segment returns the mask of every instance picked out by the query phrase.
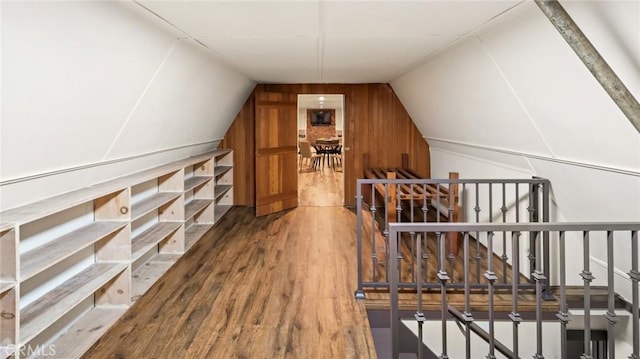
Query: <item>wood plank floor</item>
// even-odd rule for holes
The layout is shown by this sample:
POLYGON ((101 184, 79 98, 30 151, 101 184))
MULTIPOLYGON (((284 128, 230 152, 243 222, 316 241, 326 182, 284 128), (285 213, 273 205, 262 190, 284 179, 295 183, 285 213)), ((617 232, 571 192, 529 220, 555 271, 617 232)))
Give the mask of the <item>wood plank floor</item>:
POLYGON ((344 195, 344 172, 334 170, 328 167, 322 169, 314 170, 307 166, 305 161, 305 163, 298 173, 298 194, 299 206, 318 206, 322 207, 333 206, 342 206, 344 195))
MULTIPOLYGON (((116 324, 83 358, 374 358, 376 354, 366 314, 366 309, 387 309, 389 305, 387 291, 367 290, 367 300, 355 301, 353 293, 357 286, 356 263, 356 214, 342 207, 341 173, 326 169, 322 171, 300 173, 300 208, 256 219, 253 209, 240 207, 232 209, 214 229, 198 242, 144 295, 130 309, 116 324)), ((488 298, 484 291, 472 295, 472 311, 486 312, 488 298)), ((440 292, 425 293, 424 310, 440 310, 440 292)), ((496 295, 496 310, 508 312, 511 308, 511 295, 502 291, 496 295)), ((520 311, 533 311, 535 302, 532 292, 519 295, 520 311)), ((415 310, 415 294, 400 293, 400 309, 415 310)), ((447 293, 448 302, 461 310, 464 297, 459 291, 447 293)), ((545 312, 557 311, 558 301, 543 302, 545 312)), ((382 276, 386 270, 383 262, 376 265, 376 276, 382 276)), ((402 278, 408 281, 410 265, 405 260, 402 278)), ((460 258, 456 258, 456 280, 460 281, 460 258)), ((363 261, 371 267, 371 256, 366 254, 363 261)), ((370 241, 365 240, 365 251, 371 251, 370 241)), ((365 230, 365 239, 371 233, 369 225, 365 230)), ((434 244, 428 245, 433 259, 434 244)), ((431 281, 435 272, 430 271, 427 276, 431 281)), ((365 279, 372 279, 370 270, 365 279)), ((483 262, 482 274, 487 267, 483 262)))
POLYGON ((83 358, 375 358, 376 354, 363 303, 355 300, 353 294, 356 284, 355 215, 343 207, 302 207, 282 213, 255 219, 252 208, 233 208, 217 226, 198 242, 144 295, 136 302, 119 322, 86 354, 83 358))

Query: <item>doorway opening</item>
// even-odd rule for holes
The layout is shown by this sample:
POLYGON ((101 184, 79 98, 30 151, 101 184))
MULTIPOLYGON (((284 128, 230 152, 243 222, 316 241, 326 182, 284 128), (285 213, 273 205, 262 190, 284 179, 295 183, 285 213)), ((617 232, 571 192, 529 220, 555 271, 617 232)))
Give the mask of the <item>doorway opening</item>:
POLYGON ((298 94, 298 102, 298 171, 298 206, 306 206, 327 207, 344 205, 344 184, 343 157, 344 113, 344 94, 298 94))

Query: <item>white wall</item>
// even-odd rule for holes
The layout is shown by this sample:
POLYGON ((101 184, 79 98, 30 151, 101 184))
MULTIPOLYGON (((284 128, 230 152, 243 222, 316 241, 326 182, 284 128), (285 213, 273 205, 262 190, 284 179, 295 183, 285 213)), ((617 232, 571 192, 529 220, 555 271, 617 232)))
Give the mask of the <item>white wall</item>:
POLYGON ((34 2, 1 2, 2 60, 2 118, 0 124, 1 153, 0 158, 0 207, 7 208, 206 151, 215 148, 255 84, 251 80, 215 58, 190 40, 180 38, 132 10, 136 5, 114 2, 63 2, 38 1, 34 2))
MULTIPOLYGON (((559 322, 543 322, 542 341, 544 358, 551 359, 561 358, 560 350, 561 346, 560 326, 559 322)), ((452 319, 446 322, 447 338, 447 353, 449 358, 466 358, 466 336, 452 319)), ((535 338, 536 322, 530 321, 520 322, 519 327, 518 346, 520 357, 527 358, 532 357, 536 352, 537 342, 535 338)), ((434 353, 438 355, 442 354, 442 326, 441 321, 427 320, 423 325, 423 343, 434 353)), ((509 348, 513 348, 513 323, 504 315, 497 315, 498 320, 494 321, 494 331, 495 339, 509 348)), ((471 348, 472 358, 484 358, 489 352, 489 344, 477 335, 471 334, 471 348)), ((403 324, 418 337, 418 326, 416 320, 402 320, 403 324)), ((482 327, 485 331, 489 331, 488 322, 477 319, 474 323, 482 327)), ((508 358, 497 351, 494 353, 497 359, 508 358)))
MULTIPOLYGON (((393 88, 431 146, 433 177, 445 177, 448 171, 459 171, 462 178, 489 178, 542 176, 551 180, 555 204, 553 218, 570 221, 640 221, 640 135, 621 112, 534 3, 525 2, 474 36, 392 81, 393 88)), ((640 3, 624 1, 570 1, 562 4, 636 97, 640 99, 640 3)), ((630 298, 629 281, 621 278, 630 268, 630 240, 616 241, 617 291, 630 298)), ((600 241, 591 251, 594 274, 603 279, 602 263, 606 264, 606 251, 600 241)), ((570 280, 579 284, 576 268, 581 270, 580 255, 571 263, 570 280)))
POLYGON ((302 107, 298 108, 298 129, 301 130, 305 130, 306 132, 307 124, 307 116, 306 111, 307 113, 307 108, 303 108, 302 107))
POLYGON ((344 112, 342 107, 336 109, 336 130, 338 131, 342 131, 343 135, 344 133, 344 112))

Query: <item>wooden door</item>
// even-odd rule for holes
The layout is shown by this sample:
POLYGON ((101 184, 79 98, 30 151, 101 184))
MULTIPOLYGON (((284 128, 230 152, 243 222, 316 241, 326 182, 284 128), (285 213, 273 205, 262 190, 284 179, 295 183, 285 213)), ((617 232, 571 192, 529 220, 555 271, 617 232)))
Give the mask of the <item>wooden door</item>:
POLYGON ((258 90, 256 96, 255 116, 256 172, 256 217, 296 207, 298 206, 297 175, 297 94, 266 92, 258 90))

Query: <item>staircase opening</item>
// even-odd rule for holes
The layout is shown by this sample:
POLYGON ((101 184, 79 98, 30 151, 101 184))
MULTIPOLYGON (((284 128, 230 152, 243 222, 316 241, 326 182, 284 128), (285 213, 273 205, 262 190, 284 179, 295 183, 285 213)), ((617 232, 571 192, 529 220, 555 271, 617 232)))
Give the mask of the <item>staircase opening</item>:
POLYGON ((403 180, 378 178, 357 180, 358 286, 354 296, 364 301, 368 309, 389 310, 388 330, 372 317, 382 314, 369 312, 374 335, 386 353, 381 357, 460 358, 518 358, 532 355, 536 358, 613 358, 627 356, 640 359, 639 237, 640 223, 549 223, 549 181, 541 179, 492 180, 428 179, 403 180), (440 215, 448 211, 450 216, 456 196, 442 194, 441 187, 451 188, 452 183, 461 187, 459 208, 475 210, 475 216, 462 216, 464 222, 441 222, 440 215), (414 221, 415 217, 401 215, 406 207, 410 211, 436 212, 436 222, 414 221), (463 244, 458 252, 452 249, 451 240, 457 238, 463 244), (481 222, 483 210, 491 214, 487 222, 481 222), (608 259, 603 267, 593 255, 608 259), (631 249, 622 253, 616 249, 627 244, 631 249), (625 263, 617 268, 629 268, 628 273, 616 269, 616 263, 625 263), (395 205, 389 207, 390 198, 396 198, 395 205), (391 209, 398 215, 390 216, 391 209), (386 336, 386 342, 377 339, 386 336))
MULTIPOLYGON (((607 336, 606 330, 591 330, 590 337, 592 359, 608 359, 607 336)), ((570 358, 579 358, 584 351, 584 330, 567 330, 567 356, 570 358)))

